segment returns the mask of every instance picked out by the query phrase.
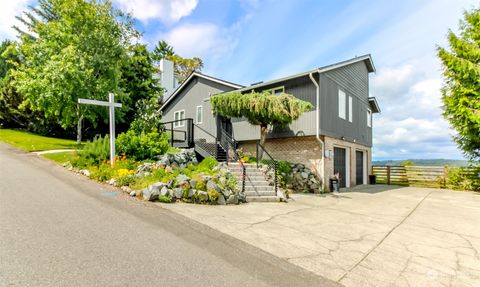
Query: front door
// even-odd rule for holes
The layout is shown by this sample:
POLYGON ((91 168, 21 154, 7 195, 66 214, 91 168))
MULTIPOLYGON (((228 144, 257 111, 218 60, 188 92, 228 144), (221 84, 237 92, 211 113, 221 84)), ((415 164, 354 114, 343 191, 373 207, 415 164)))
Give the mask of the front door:
POLYGON ((217 127, 217 138, 218 140, 222 140, 222 131, 226 133, 228 136, 232 137, 233 128, 232 125, 231 120, 227 118, 219 116, 218 115, 216 119, 217 127))
POLYGON ((359 185, 363 184, 364 182, 364 169, 363 154, 365 154, 361 151, 356 151, 356 184, 359 185))
POLYGON ((339 179, 340 187, 346 187, 346 149, 342 148, 339 148, 335 147, 334 150, 334 174, 339 174, 339 179))

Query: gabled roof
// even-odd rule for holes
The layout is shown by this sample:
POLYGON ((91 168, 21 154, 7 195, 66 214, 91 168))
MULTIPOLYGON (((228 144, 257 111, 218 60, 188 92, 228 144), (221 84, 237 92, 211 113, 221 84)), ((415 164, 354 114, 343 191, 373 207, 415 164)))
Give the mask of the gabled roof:
POLYGON ((193 78, 198 77, 202 78, 218 83, 222 84, 226 86, 231 87, 234 89, 240 89, 244 87, 245 86, 243 86, 226 81, 210 76, 195 71, 190 74, 190 75, 187 79, 183 81, 181 85, 177 87, 172 94, 160 108, 160 110, 161 110, 169 104, 188 84, 193 78))
POLYGON ((314 73, 321 73, 336 69, 342 67, 355 63, 359 62, 364 61, 367 67, 369 73, 376 71, 370 53, 365 55, 361 56, 333 64, 317 68, 318 69, 311 70, 297 74, 286 77, 265 82, 261 82, 241 89, 240 91, 246 91, 273 84, 284 81, 305 76, 314 73))

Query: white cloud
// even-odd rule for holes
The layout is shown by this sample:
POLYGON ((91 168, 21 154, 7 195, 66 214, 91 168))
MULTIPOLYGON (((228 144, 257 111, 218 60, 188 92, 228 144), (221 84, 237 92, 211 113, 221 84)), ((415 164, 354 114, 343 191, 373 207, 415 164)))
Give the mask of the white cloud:
POLYGON ((19 16, 27 7, 30 1, 31 0, 16 0, 14 1, 2 1, 1 5, 0 14, 0 38, 3 39, 7 38, 11 39, 15 37, 16 31, 11 27, 15 25, 20 26, 21 23, 14 16, 19 16))
POLYGON ((214 62, 232 51, 236 45, 237 41, 233 39, 230 32, 234 28, 223 29, 212 23, 206 23, 194 24, 188 23, 176 27, 168 32, 157 35, 155 41, 162 39, 166 41, 173 46, 175 52, 184 57, 192 57, 197 56, 203 59, 207 59, 212 62, 214 62))
POLYGON ((134 17, 143 22, 147 22, 153 19, 157 19, 167 24, 172 24, 178 21, 182 18, 190 15, 197 6, 199 0, 116 0, 116 2, 122 10, 132 12, 134 17))

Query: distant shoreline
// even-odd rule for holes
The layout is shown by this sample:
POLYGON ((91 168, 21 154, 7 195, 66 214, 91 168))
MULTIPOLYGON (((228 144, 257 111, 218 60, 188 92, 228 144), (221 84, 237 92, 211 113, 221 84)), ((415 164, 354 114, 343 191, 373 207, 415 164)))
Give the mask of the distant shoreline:
POLYGON ((465 160, 442 159, 404 159, 402 160, 377 160, 372 162, 373 165, 386 165, 395 166, 402 165, 403 162, 407 161, 411 161, 414 165, 421 166, 467 166, 469 161, 465 160))

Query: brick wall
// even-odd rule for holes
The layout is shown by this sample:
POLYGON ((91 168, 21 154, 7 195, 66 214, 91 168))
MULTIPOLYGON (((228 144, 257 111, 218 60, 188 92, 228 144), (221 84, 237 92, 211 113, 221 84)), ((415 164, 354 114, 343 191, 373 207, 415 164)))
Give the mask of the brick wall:
MULTIPOLYGON (((366 156, 366 163, 367 170, 366 174, 368 183, 368 175, 371 174, 371 147, 369 147, 355 143, 350 142, 329 137, 324 138, 325 145, 325 149, 327 152, 331 150, 333 154, 334 147, 346 148, 347 152, 347 156, 349 157, 350 181, 350 186, 356 186, 356 151, 363 151, 366 156)), ((325 158, 325 176, 327 179, 331 178, 334 174, 334 161, 333 157, 325 158)))
MULTIPOLYGON (((322 172, 322 167, 321 146, 314 136, 296 137, 277 139, 267 139, 265 146, 274 159, 290 161, 296 163, 303 163, 321 178, 322 172)), ((321 136, 325 143, 325 150, 329 150, 333 151, 333 147, 340 147, 345 148, 349 151, 350 165, 350 186, 355 186, 355 151, 360 150, 366 153, 367 165, 367 177, 371 172, 371 148, 358 144, 332 138, 321 136)), ((327 180, 325 187, 328 189, 328 179, 333 176, 334 170, 334 166, 333 157, 329 158, 325 158, 325 176, 327 180)), ((251 142, 243 142, 239 143, 239 147, 245 152, 247 152, 254 156, 256 155, 256 141, 251 142)))

